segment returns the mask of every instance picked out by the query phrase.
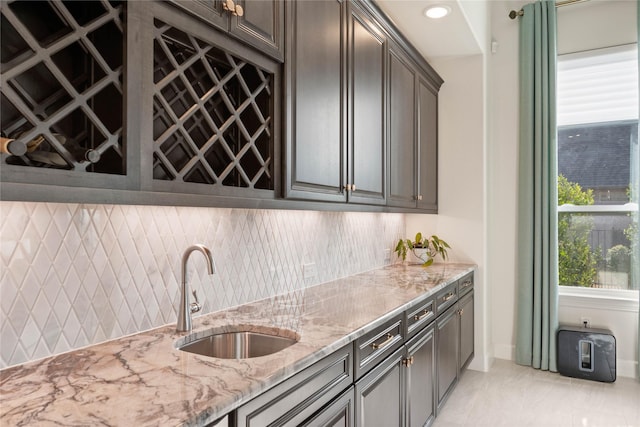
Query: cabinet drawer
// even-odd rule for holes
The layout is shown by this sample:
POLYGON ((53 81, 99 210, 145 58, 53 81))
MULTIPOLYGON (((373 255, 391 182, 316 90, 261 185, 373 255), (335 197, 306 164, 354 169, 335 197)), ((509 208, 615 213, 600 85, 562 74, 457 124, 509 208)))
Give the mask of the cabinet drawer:
POLYGON ((238 427, 284 426, 297 426, 333 399, 353 383, 352 364, 352 348, 350 344, 341 349, 252 400, 235 411, 231 425, 238 427))
POLYGON ((435 318, 436 309, 434 297, 430 297, 411 309, 407 310, 406 315, 406 325, 407 329, 406 336, 407 339, 411 337, 425 326, 432 322, 435 318))
POLYGON ((403 315, 401 314, 386 322, 381 326, 363 336, 355 341, 355 376, 358 378, 371 369, 391 353, 402 345, 403 341, 403 315))
POLYGON ((458 298, 458 282, 454 282, 441 291, 436 295, 436 311, 438 315, 442 314, 445 310, 456 302, 458 298))
POLYGON ((468 274, 458 281, 458 295, 461 297, 472 290, 474 287, 474 278, 473 273, 468 274))

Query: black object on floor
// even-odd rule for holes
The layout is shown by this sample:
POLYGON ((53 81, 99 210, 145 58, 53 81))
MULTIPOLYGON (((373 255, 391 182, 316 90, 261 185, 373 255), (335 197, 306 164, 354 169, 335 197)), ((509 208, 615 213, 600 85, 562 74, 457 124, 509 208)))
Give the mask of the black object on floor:
POLYGON ((558 372, 562 375, 578 378, 604 382, 616 382, 616 341, 610 330, 568 326, 560 326, 557 335, 557 362, 558 372))

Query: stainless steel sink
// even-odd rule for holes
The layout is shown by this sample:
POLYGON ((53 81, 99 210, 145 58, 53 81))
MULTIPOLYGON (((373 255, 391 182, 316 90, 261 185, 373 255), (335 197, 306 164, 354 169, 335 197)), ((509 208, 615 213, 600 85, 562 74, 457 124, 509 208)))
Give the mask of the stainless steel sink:
POLYGON ((282 350, 296 343, 299 339, 285 336, 272 335, 264 333, 252 331, 233 331, 231 332, 217 332, 197 338, 188 336, 176 342, 176 348, 179 350, 205 356, 227 359, 240 359, 257 357, 269 355, 282 350))

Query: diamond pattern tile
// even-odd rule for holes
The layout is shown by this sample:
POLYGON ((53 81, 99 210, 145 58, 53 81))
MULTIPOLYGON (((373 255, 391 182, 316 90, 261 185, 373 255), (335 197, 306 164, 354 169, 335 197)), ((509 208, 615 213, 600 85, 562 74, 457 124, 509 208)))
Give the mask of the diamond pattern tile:
MULTIPOLYGON (((383 253, 404 233, 405 219, 403 214, 353 213, 72 204, 0 202, 0 341, 0 368, 17 364, 175 322, 179 297, 180 261, 184 249, 192 243, 203 243, 211 249, 217 269, 215 276, 207 275, 203 257, 193 254, 188 263, 188 282, 197 291, 206 313, 293 291, 290 296, 273 298, 275 322, 279 325, 304 297, 304 288, 378 267, 384 264, 383 253), (317 277, 303 279, 302 264, 316 262, 317 277)), ((280 325, 295 329, 296 325, 280 325)))

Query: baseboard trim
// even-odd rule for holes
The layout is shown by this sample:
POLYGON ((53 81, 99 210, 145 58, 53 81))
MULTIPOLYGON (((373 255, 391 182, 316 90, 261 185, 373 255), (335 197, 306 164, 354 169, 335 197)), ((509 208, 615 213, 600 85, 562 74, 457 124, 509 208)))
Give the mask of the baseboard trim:
POLYGON ((494 357, 498 359, 509 360, 515 360, 515 346, 510 344, 494 344, 494 357))
POLYGON ((617 377, 624 377, 629 378, 638 379, 638 362, 631 360, 617 360, 617 377))
POLYGON ((467 369, 484 372, 488 372, 490 368, 493 363, 493 357, 486 355, 483 356, 479 355, 475 355, 474 357, 467 367, 467 369))
MULTIPOLYGON (((638 379, 638 363, 634 360, 626 360, 616 359, 616 371, 617 377, 622 377, 634 379, 638 379)), ((494 347, 494 358, 499 359, 513 361, 515 360, 515 346, 506 344, 496 344, 494 347)))

